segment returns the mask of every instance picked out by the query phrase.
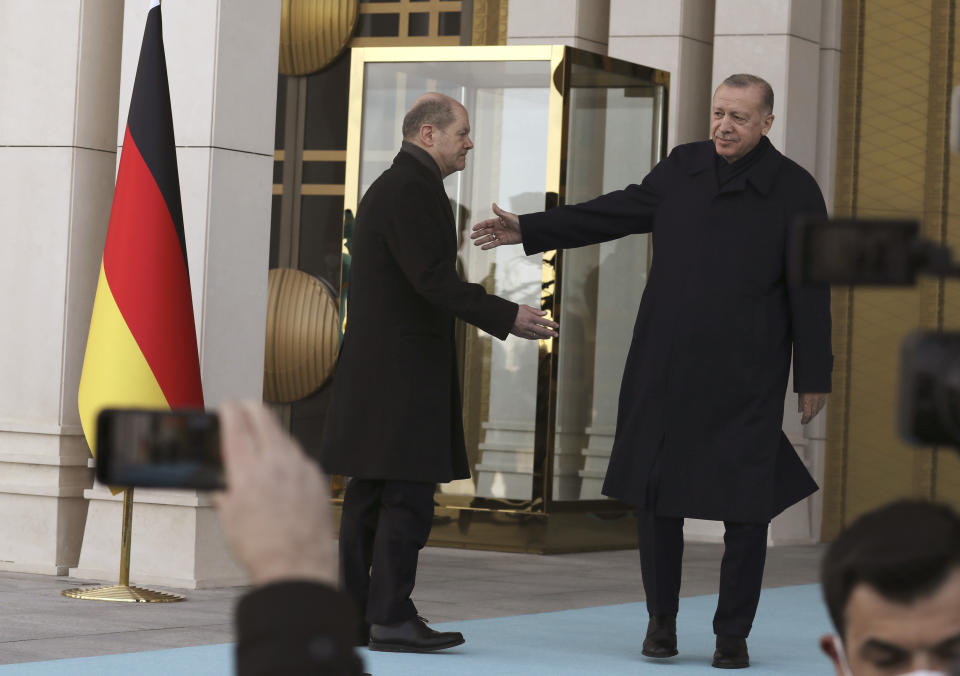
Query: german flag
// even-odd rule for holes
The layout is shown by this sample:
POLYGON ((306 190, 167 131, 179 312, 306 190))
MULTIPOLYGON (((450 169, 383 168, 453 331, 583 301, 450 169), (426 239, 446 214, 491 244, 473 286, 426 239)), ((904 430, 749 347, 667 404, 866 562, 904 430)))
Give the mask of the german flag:
POLYGON ((83 430, 93 453, 96 448, 96 416, 104 407, 173 408, 204 408, 180 194, 159 0, 154 0, 149 9, 127 121, 110 217, 78 393, 78 404, 83 430))

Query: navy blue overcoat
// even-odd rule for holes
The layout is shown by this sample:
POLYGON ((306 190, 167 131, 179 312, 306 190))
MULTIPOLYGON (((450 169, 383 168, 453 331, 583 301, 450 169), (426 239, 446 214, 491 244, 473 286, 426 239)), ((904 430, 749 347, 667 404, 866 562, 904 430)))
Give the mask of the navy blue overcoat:
POLYGON ((579 247, 636 233, 653 233, 652 265, 641 301, 621 385, 616 436, 603 490, 604 494, 667 516, 763 523, 818 488, 781 430, 786 386, 793 354, 795 392, 829 393, 832 364, 828 286, 796 287, 789 283, 788 231, 799 214, 826 215, 822 194, 812 175, 777 151, 764 136, 765 149, 757 163, 719 188, 712 141, 679 145, 638 184, 584 203, 520 217, 524 249, 529 254, 557 248, 579 247), (650 475, 657 459, 656 491, 651 491, 650 475))

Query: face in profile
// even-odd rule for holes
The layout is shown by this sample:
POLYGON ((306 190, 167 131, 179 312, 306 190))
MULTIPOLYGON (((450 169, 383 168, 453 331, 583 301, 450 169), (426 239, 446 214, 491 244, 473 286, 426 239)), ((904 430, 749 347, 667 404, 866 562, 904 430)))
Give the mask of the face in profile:
POLYGON ((717 153, 729 162, 734 162, 749 153, 759 142, 762 136, 766 135, 772 124, 774 116, 766 110, 763 100, 763 91, 759 86, 731 87, 722 84, 715 93, 713 100, 710 131, 717 153))
POLYGON ((845 625, 842 650, 832 637, 823 637, 821 646, 834 663, 838 676, 891 676, 923 671, 950 673, 960 659, 960 567, 948 576, 943 584, 931 594, 903 604, 886 598, 870 586, 862 583, 853 588, 844 612, 845 625))
POLYGON ((464 169, 466 165, 466 156, 469 150, 473 148, 473 144, 470 138, 470 125, 467 110, 458 104, 454 108, 454 121, 444 128, 434 127, 433 142, 434 156, 444 176, 464 169))

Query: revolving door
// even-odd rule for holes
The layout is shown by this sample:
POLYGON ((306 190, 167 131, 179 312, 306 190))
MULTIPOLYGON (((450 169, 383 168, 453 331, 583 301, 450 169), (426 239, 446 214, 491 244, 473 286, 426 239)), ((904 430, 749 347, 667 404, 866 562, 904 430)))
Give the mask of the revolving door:
POLYGON ((515 302, 542 307, 562 325, 559 338, 530 342, 512 336, 502 342, 466 324, 458 330, 464 425, 472 478, 438 486, 432 544, 544 553, 633 547, 637 539, 630 506, 602 497, 600 490, 613 443, 620 379, 650 260, 650 236, 638 235, 579 249, 525 256, 520 246, 484 251, 472 246, 468 231, 473 223, 491 216, 492 201, 513 212, 524 213, 582 201, 641 180, 665 152, 668 73, 564 46, 495 47, 358 48, 352 51, 345 208, 354 211, 365 190, 389 165, 401 144, 401 117, 424 91, 440 91, 462 102, 469 112, 475 146, 464 170, 447 177, 444 183, 455 210, 461 272, 464 278, 515 302))

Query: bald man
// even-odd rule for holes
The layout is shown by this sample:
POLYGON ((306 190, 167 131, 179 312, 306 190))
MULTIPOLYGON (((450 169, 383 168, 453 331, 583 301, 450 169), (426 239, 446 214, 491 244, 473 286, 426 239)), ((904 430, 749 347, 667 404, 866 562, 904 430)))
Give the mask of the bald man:
POLYGON ((357 643, 376 651, 427 652, 457 646, 465 641, 460 632, 436 632, 426 625, 411 600, 419 551, 426 543, 432 526, 435 484, 470 477, 464 439, 454 336, 455 318, 461 318, 503 341, 509 333, 532 340, 554 336, 557 326, 539 310, 488 294, 482 286, 461 281, 456 271, 457 237, 454 216, 442 182, 447 175, 464 169, 468 152, 473 148, 467 110, 454 99, 433 92, 420 97, 402 120, 403 143, 391 166, 369 187, 358 208, 352 251, 348 322, 333 384, 332 400, 321 446, 322 463, 327 471, 351 477, 345 490, 340 537, 341 582, 355 603, 361 619, 357 643))

